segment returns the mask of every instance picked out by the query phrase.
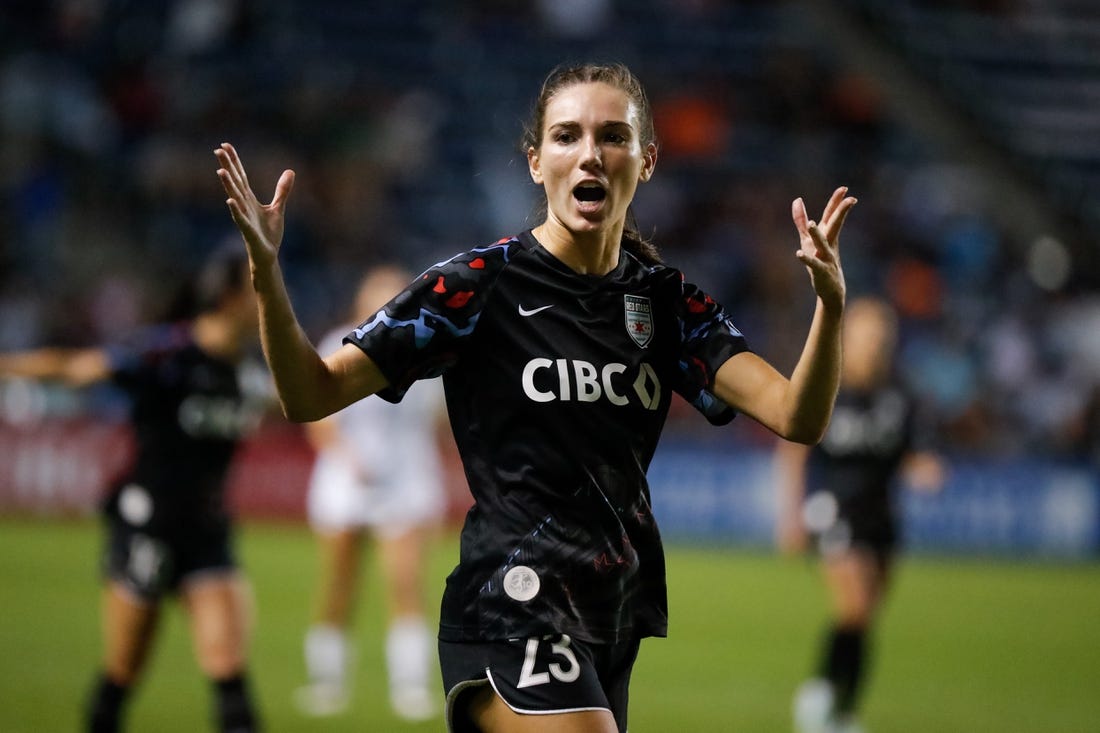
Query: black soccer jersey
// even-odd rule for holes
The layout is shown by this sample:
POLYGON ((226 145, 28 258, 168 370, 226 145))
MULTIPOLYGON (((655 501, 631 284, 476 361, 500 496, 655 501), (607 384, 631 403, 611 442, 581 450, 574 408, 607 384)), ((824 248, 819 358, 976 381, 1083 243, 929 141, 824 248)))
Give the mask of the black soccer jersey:
POLYGON ((745 340, 716 303, 669 267, 645 265, 624 251, 615 270, 603 277, 580 275, 558 261, 527 232, 432 266, 404 292, 346 338, 373 358, 392 385, 380 395, 396 402, 414 380, 443 372, 450 420, 474 500, 462 533, 460 563, 449 578, 442 606, 440 638, 453 641, 514 638, 556 631, 595 643, 665 634, 667 614, 663 552, 645 477, 675 390, 717 424, 733 418, 733 412, 709 392, 715 372, 729 357, 747 349, 745 340))
POLYGON ((914 437, 914 402, 908 394, 897 386, 888 385, 869 391, 840 390, 829 426, 821 442, 810 452, 808 492, 826 490, 834 495, 841 510, 864 521, 892 525, 891 486, 902 458, 911 449, 914 437))
POLYGON ((225 526, 228 521, 224 500, 224 486, 228 468, 241 435, 258 421, 259 411, 243 397, 236 365, 207 354, 193 342, 188 324, 156 326, 142 331, 131 343, 109 349, 113 381, 130 396, 131 418, 136 445, 136 461, 121 485, 138 488, 112 493, 106 506, 108 514, 122 519, 148 533, 170 535, 174 532, 225 526))

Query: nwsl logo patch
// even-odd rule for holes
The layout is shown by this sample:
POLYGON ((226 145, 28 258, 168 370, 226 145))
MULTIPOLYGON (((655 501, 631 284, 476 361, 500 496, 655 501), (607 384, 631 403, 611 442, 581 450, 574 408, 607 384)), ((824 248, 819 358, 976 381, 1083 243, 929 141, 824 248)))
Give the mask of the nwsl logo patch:
POLYGON ((653 325, 650 300, 647 296, 624 295, 625 317, 625 324, 627 332, 639 347, 646 347, 651 340, 653 333, 653 325))

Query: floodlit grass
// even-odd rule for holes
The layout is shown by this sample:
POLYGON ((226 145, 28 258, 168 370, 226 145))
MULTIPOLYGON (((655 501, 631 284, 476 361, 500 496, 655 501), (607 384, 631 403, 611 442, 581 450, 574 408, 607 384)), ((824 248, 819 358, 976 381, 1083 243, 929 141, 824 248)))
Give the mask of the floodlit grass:
MULTIPOLYGON (((902 563, 878 633, 864 719, 872 733, 1096 733, 1100 715, 1100 564, 1066 566, 914 557, 902 563)), ((813 567, 808 562, 734 550, 673 547, 669 551, 671 638, 645 640, 632 685, 630 733, 749 732, 787 732, 791 692, 812 666, 824 618, 824 598, 813 567)), ((80 731, 80 712, 98 662, 99 525, 87 520, 52 521, 0 518, 0 730, 9 733, 80 731)), ((442 731, 441 720, 416 726, 400 723, 388 713, 382 673, 381 606, 368 576, 359 621, 359 666, 354 704, 346 716, 319 721, 302 718, 291 705, 291 691, 302 682, 301 636, 308 619, 314 551, 309 534, 299 526, 248 524, 241 533, 240 551, 256 592, 258 614, 251 673, 268 732, 306 731, 442 731)), ((192 659, 179 608, 169 604, 146 680, 130 706, 129 731, 209 731, 209 692, 192 659)), ((457 539, 448 534, 434 553, 429 608, 435 613, 445 577, 457 556, 457 539)))

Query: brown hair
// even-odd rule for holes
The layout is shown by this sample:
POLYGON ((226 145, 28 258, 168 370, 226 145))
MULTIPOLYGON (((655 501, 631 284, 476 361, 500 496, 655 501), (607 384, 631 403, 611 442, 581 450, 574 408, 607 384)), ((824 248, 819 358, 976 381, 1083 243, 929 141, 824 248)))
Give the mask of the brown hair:
MULTIPOLYGON (((524 129, 521 144, 524 155, 531 148, 540 149, 546 109, 550 100, 562 90, 579 84, 590 83, 604 83, 623 91, 634 103, 638 113, 640 145, 644 148, 650 144, 657 144, 651 107, 641 81, 622 63, 601 64, 597 63, 585 63, 578 65, 561 65, 552 70, 544 81, 529 121, 524 129)), ((621 245, 646 264, 659 264, 661 260, 656 246, 640 234, 632 209, 628 208, 621 245)))

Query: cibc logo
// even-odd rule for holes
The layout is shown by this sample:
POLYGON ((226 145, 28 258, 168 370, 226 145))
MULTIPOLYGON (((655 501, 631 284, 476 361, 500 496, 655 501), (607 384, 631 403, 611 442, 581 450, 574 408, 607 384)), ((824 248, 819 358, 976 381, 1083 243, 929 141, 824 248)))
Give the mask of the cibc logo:
POLYGON ((620 363, 610 363, 600 367, 584 360, 533 358, 525 365, 522 376, 524 394, 533 401, 542 403, 556 401, 596 402, 605 399, 618 407, 630 404, 632 394, 646 410, 657 410, 661 399, 661 384, 652 366, 646 362, 642 362, 633 378, 628 373, 628 367, 620 363))

